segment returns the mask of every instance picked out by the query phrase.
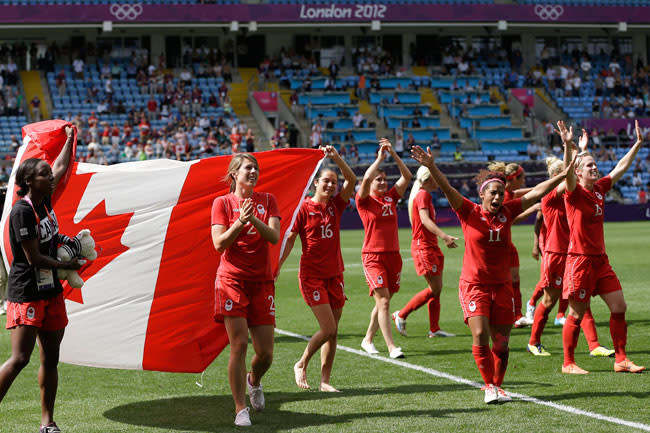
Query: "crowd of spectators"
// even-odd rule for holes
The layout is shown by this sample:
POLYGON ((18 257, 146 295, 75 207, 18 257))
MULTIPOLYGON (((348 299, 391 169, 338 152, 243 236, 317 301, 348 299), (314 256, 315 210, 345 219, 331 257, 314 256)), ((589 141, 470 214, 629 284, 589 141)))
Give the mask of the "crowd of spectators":
POLYGON ((166 124, 159 128, 153 128, 144 110, 135 110, 127 112, 127 120, 121 124, 104 120, 93 112, 88 116, 70 113, 64 118, 77 126, 78 136, 78 160, 101 164, 113 164, 126 161, 165 158, 185 161, 198 158, 244 151, 255 152, 256 138, 249 127, 235 119, 221 116, 186 117, 182 115, 174 116, 166 124))
MULTIPOLYGON (((0 49, 0 116, 16 116, 23 115, 24 111, 24 96, 20 90, 19 81, 18 65, 11 54, 2 54, 6 52, 10 53, 14 50, 4 49, 0 49)), ((5 44, 3 47, 6 48, 5 44)))

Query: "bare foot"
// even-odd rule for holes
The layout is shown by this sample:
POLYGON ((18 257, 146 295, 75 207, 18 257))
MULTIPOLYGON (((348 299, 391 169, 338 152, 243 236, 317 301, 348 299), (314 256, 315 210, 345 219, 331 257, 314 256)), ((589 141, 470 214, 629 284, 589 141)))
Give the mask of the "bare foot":
POLYGON ((307 382, 306 376, 306 372, 304 368, 299 366, 297 362, 294 366, 294 372, 296 384, 301 388, 304 389, 310 389, 310 387, 307 382))
POLYGON ((325 392, 340 392, 340 391, 332 386, 328 383, 326 383, 322 382, 320 385, 320 391, 325 392))

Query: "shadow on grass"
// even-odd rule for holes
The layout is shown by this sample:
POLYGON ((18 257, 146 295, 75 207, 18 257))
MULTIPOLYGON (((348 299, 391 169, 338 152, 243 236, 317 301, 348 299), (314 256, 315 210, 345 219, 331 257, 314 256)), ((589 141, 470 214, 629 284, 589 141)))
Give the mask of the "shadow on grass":
MULTIPOLYGON (((377 410, 330 415, 323 413, 306 413, 279 408, 284 404, 299 403, 336 398, 341 399, 342 406, 323 406, 334 411, 345 410, 346 404, 345 399, 350 397, 379 396, 390 394, 405 394, 472 390, 474 388, 463 385, 405 385, 391 388, 366 388, 345 390, 340 394, 324 393, 312 391, 282 392, 266 392, 267 407, 263 413, 252 413, 251 418, 258 431, 283 431, 312 426, 334 425, 376 418, 424 417, 431 418, 447 418, 459 414, 480 412, 488 409, 474 407, 460 408, 444 408, 413 410, 377 410)), ((109 420, 130 425, 157 428, 173 431, 223 431, 234 427, 234 406, 230 395, 214 395, 212 396, 187 396, 130 403, 112 408, 102 414, 109 420)), ((360 403, 362 410, 370 404, 360 403)), ((305 407, 312 406, 308 402, 305 407)), ((349 409, 355 407, 350 404, 349 409)))

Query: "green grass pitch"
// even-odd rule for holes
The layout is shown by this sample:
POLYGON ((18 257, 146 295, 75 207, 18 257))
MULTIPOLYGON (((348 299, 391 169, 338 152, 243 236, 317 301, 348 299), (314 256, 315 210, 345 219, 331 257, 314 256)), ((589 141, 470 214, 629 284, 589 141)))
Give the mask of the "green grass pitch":
MULTIPOLYGON (((362 432, 626 432, 640 429, 519 399, 507 405, 484 405, 482 392, 469 385, 341 350, 337 354, 331 383, 343 391, 339 395, 301 390, 294 383, 292 367, 304 349, 306 342, 292 336, 276 335, 274 364, 263 381, 268 406, 264 412, 252 414, 253 427, 249 431, 362 432)), ((95 369, 62 364, 55 419, 65 433, 122 432, 198 432, 235 431, 233 407, 226 375, 228 348, 202 375, 95 369)), ((530 329, 512 330, 510 362, 503 389, 567 407, 569 411, 586 411, 639 424, 650 430, 650 373, 631 375, 613 373, 613 359, 590 358, 582 335, 576 357, 578 364, 592 373, 581 377, 560 374, 562 356, 561 329, 549 322, 542 341, 553 356, 538 359, 525 352, 530 329)), ((441 328, 459 335, 454 338, 428 340, 426 307, 408 317, 408 339, 394 332, 396 343, 404 349, 407 363, 477 382, 481 380, 471 354, 471 335, 463 322, 456 289, 462 258, 463 247, 445 251, 444 287, 442 297, 441 328)), ((628 308, 628 354, 637 364, 650 366, 650 267, 650 223, 608 223, 605 228, 609 256, 623 286, 628 308)), ((342 239, 347 297, 339 332, 339 344, 358 350, 373 303, 364 280, 359 258, 363 232, 343 231, 342 239)), ((29 366, 21 373, 0 406, 0 432, 15 433, 36 432, 41 418, 37 380, 38 358, 36 352, 29 366)), ((300 250, 298 241, 277 282, 277 328, 309 337, 316 329, 316 320, 301 298, 297 286, 297 268, 300 250)), ((531 259, 532 235, 531 226, 514 227, 513 236, 520 253, 522 290, 525 303, 538 279, 539 263, 531 259)), ((392 299, 391 310, 400 309, 416 291, 424 288, 424 279, 416 276, 410 256, 410 230, 399 231, 404 263, 401 291, 392 299)), ((611 347, 608 309, 599 297, 592 302, 601 344, 611 347)), ((319 358, 317 354, 308 368, 308 381, 316 389, 319 381, 319 358)), ((4 361, 10 354, 9 331, 0 334, 0 355, 4 361)), ((388 357, 381 333, 375 341, 383 359, 388 357)), ((449 228, 449 233, 460 236, 460 228, 449 228)))

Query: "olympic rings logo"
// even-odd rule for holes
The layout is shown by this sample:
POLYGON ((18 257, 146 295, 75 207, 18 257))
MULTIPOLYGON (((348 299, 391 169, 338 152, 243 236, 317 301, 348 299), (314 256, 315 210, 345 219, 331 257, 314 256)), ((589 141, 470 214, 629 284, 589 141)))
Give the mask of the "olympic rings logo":
POLYGON ((560 5, 541 5, 537 4, 539 5, 535 5, 534 10, 535 14, 542 20, 547 21, 555 21, 561 17, 564 12, 564 8, 560 5))
POLYGON ((143 11, 143 7, 141 3, 129 4, 119 4, 115 3, 110 5, 110 13, 118 20, 135 20, 143 11))

